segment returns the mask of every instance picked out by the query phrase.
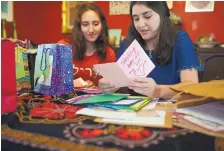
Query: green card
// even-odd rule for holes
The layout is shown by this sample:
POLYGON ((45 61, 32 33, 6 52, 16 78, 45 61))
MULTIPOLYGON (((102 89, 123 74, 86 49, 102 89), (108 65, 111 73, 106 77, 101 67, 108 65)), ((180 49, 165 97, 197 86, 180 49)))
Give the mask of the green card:
MULTIPOLYGON (((24 63, 22 51, 19 51, 19 54, 16 50, 15 52, 15 56, 17 60, 15 61, 17 62, 16 65, 16 79, 19 79, 25 77, 25 74, 24 63)), ((19 49, 18 47, 17 49, 19 49)))
MULTIPOLYGON (((97 103, 96 105, 109 108, 117 110, 124 110, 137 111, 143 107, 151 101, 152 100, 148 98, 150 97, 133 96, 128 96, 127 99, 125 97, 125 100, 131 99, 139 99, 141 98, 142 100, 130 106, 125 105, 121 106, 115 105, 113 103, 107 104, 109 103, 97 103)), ((121 101, 124 99, 120 100, 121 101)))
POLYGON ((130 95, 128 94, 118 94, 114 93, 116 94, 104 94, 96 95, 92 97, 81 100, 73 104, 90 104, 99 103, 108 102, 112 102, 117 101, 126 97, 130 95))

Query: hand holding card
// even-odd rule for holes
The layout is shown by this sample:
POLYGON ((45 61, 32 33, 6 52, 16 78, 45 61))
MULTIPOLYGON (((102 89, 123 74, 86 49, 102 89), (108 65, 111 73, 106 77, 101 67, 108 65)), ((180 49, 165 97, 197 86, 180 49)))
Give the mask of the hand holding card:
POLYGON ((137 41, 138 40, 134 40, 132 43, 118 60, 117 62, 112 63, 100 64, 94 65, 94 66, 104 78, 114 84, 116 88, 129 86, 128 85, 128 81, 130 77, 145 77, 156 67, 146 54, 142 47, 140 45, 137 41))

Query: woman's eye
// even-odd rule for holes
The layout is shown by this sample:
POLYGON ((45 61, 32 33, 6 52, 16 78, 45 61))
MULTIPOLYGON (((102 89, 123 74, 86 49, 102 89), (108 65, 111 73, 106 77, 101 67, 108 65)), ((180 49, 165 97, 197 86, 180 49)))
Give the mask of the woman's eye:
POLYGON ((86 26, 85 27, 89 25, 87 24, 82 24, 82 26, 86 26))
POLYGON ((140 19, 138 18, 133 18, 134 21, 138 21, 140 19))
POLYGON ((145 16, 146 19, 150 19, 152 17, 150 16, 145 16))

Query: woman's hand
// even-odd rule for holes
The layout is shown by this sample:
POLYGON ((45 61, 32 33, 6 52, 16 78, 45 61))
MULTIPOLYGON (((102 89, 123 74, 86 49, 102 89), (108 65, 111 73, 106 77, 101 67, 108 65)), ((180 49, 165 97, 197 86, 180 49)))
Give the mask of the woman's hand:
POLYGON ((93 78, 96 78, 99 74, 99 72, 94 68, 92 68, 93 76, 93 78))
POLYGON ((98 84, 99 88, 104 92, 102 93, 108 93, 106 94, 110 93, 114 93, 116 90, 115 86, 108 81, 107 81, 103 78, 102 77, 99 81, 99 86, 98 84))
POLYGON ((137 93, 150 97, 156 97, 155 95, 156 89, 158 85, 156 83, 152 78, 138 77, 134 77, 129 80, 129 86, 128 84, 129 89, 131 89, 137 93))

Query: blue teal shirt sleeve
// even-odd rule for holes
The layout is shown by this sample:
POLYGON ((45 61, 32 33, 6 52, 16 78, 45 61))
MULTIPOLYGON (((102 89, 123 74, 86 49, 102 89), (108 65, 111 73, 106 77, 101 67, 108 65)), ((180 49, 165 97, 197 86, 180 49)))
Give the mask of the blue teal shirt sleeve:
POLYGON ((182 31, 178 31, 176 39, 176 45, 174 47, 177 64, 177 67, 178 73, 182 70, 195 68, 196 69, 200 71, 204 70, 203 69, 203 66, 200 65, 199 62, 196 51, 190 38, 186 32, 182 31))
POLYGON ((118 60, 125 51, 126 45, 126 39, 125 39, 121 42, 120 47, 117 52, 116 55, 116 60, 118 60))

